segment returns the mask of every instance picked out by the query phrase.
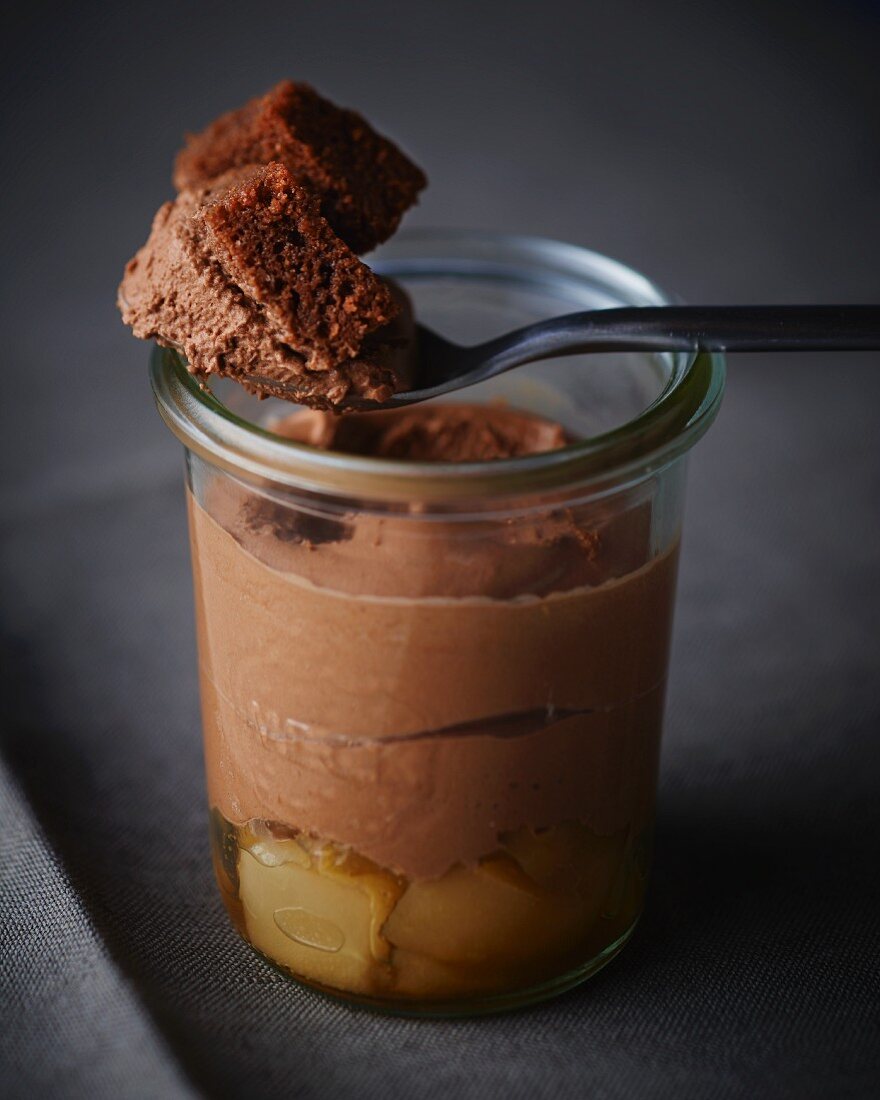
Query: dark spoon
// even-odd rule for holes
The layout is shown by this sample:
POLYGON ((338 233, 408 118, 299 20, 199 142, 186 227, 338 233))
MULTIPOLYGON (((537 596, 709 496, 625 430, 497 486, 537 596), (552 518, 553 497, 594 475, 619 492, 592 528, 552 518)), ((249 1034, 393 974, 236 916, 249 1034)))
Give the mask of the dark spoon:
POLYGON ((466 347, 451 342, 418 324, 414 388, 396 394, 383 403, 351 400, 345 407, 365 409, 398 408, 485 381, 522 364, 571 354, 632 351, 720 351, 733 352, 831 350, 880 350, 880 305, 756 306, 693 306, 627 307, 574 313, 532 324, 482 344, 466 347))

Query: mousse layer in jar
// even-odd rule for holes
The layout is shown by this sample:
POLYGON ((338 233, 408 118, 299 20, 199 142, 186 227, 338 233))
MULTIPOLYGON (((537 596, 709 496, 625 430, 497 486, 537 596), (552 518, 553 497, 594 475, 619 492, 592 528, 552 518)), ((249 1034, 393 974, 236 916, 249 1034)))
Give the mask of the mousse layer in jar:
MULTIPOLYGON (((595 960, 630 931, 641 905, 652 815, 678 545, 653 547, 650 497, 462 518, 420 512, 317 511, 222 475, 190 497, 206 757, 218 878, 238 928, 262 953, 303 980, 380 1003, 441 1002, 499 994, 541 984, 595 960)), ((550 449, 566 442, 560 428, 512 410, 474 406, 434 406, 422 411, 351 419, 299 413, 276 430, 316 445, 430 459, 490 458, 550 449)))

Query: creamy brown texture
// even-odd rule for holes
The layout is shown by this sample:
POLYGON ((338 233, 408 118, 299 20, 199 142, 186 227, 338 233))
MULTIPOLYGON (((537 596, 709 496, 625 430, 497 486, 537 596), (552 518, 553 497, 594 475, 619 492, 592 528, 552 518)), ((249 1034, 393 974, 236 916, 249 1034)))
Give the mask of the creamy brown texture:
POLYGON ((437 877, 457 863, 469 864, 497 849, 499 834, 527 826, 538 829, 578 820, 600 835, 641 831, 651 819, 678 547, 650 556, 648 506, 615 515, 599 509, 532 513, 515 520, 457 524, 436 517, 344 514, 330 517, 295 511, 224 478, 202 489, 202 506, 190 501, 209 788, 212 801, 229 821, 272 820, 353 848, 376 863, 416 879, 437 877))
POLYGON ((357 113, 337 107, 306 84, 283 80, 265 95, 215 120, 201 135, 190 135, 175 164, 176 199, 160 207, 147 242, 127 265, 117 300, 124 319, 138 336, 181 351, 194 375, 228 375, 257 395, 278 397, 319 408, 335 408, 349 401, 381 404, 410 384, 415 346, 412 316, 402 292, 393 290, 357 256, 390 236, 427 181, 422 171, 357 113))
MULTIPOLYGON (((366 336, 357 355, 335 362, 320 354, 320 348, 302 343, 255 295, 241 288, 208 247, 209 235, 200 220, 200 212, 242 180, 242 172, 231 172, 206 188, 184 191, 157 211, 148 240, 127 266, 117 299, 124 320, 137 336, 180 350, 193 373, 230 375, 253 391, 325 406, 336 404, 348 397, 381 401, 408 384, 414 351, 412 310, 401 288, 391 287, 394 320, 366 336)), ((364 268, 353 255, 350 261, 364 268)))
POLYGON ((296 413, 275 423, 272 430, 291 439, 317 447, 349 453, 432 462, 477 462, 540 453, 559 449, 571 441, 560 425, 501 404, 481 405, 450 402, 439 404, 422 404, 405 410, 369 413, 339 418, 318 411, 296 413))

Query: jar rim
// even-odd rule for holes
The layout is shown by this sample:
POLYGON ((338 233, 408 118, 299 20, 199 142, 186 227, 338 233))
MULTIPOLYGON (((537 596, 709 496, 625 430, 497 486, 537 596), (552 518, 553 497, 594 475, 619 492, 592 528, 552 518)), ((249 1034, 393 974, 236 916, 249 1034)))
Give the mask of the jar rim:
MULTIPOLYGON (((420 499, 434 502, 579 489, 591 493, 632 484, 656 472, 690 449, 707 430, 718 411, 724 387, 725 363, 722 353, 679 355, 664 390, 635 417, 601 434, 576 441, 554 451, 486 462, 449 463, 354 455, 320 449, 282 437, 232 411, 190 373, 177 351, 155 346, 150 361, 151 382, 160 415, 186 447, 210 463, 245 478, 306 491, 393 501, 420 499)), ((467 251, 468 267, 527 277, 532 264, 541 264, 574 279, 582 278, 618 296, 622 304, 663 305, 674 300, 650 280, 618 261, 579 246, 539 237, 443 229, 403 231, 371 264, 378 272, 405 276, 416 271, 451 270, 467 251)))

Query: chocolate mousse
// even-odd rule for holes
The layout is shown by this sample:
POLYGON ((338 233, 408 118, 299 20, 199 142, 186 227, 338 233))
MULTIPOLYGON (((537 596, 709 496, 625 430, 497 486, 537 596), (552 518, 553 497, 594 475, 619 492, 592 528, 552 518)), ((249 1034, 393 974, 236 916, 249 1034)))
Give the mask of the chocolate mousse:
POLYGON ((286 82, 265 97, 216 122, 179 156, 176 177, 181 193, 157 212, 148 241, 128 264, 119 292, 119 310, 136 335, 181 351, 194 375, 229 375, 252 392, 325 408, 337 407, 349 398, 380 403, 410 383, 415 345, 412 315, 402 291, 387 284, 355 255, 390 235, 426 180, 398 149, 351 112, 338 110, 306 86, 286 82))
MULTIPOLYGON (((370 998, 447 998, 534 983, 628 930, 639 909, 653 804, 677 551, 651 553, 649 505, 613 512, 594 502, 573 508, 527 507, 513 518, 472 517, 468 524, 422 513, 384 514, 361 508, 324 514, 313 500, 297 505, 219 477, 191 505, 208 783, 218 822, 218 872, 237 924, 256 947, 301 977, 370 998)), ((454 405, 342 418, 304 411, 274 426, 287 438, 373 455, 466 461, 527 455, 567 441, 561 427, 511 408, 454 405)))
POLYGON ((504 406, 445 403, 441 405, 416 406, 404 411, 377 412, 339 418, 320 412, 303 412, 281 420, 272 425, 275 431, 289 438, 318 447, 347 453, 399 458, 425 462, 470 462, 513 457, 556 450, 572 441, 560 425, 504 406))
POLYGON ((230 375, 254 391, 330 407, 351 394, 381 402, 405 384, 412 345, 412 322, 408 307, 401 309, 401 292, 386 285, 337 238, 318 211, 317 198, 297 185, 282 164, 274 164, 247 174, 224 177, 213 189, 183 193, 158 211, 149 240, 127 266, 120 290, 120 309, 137 336, 181 349, 194 373, 230 375))

